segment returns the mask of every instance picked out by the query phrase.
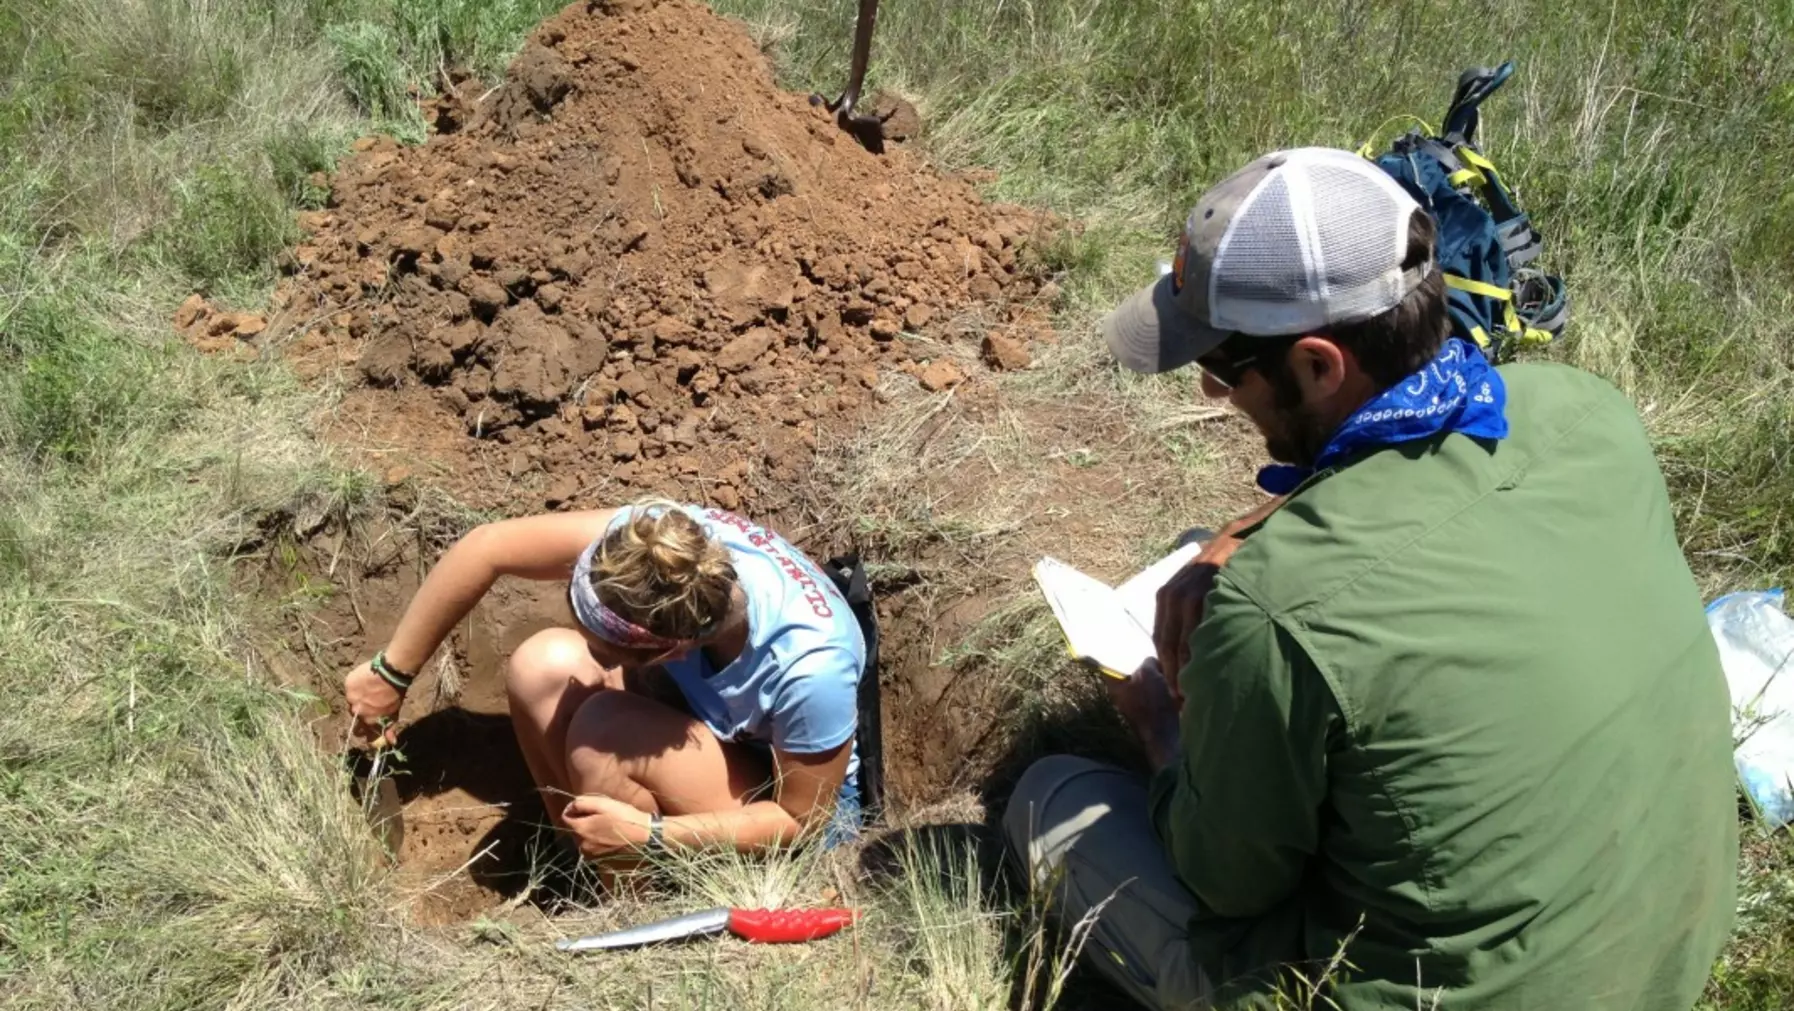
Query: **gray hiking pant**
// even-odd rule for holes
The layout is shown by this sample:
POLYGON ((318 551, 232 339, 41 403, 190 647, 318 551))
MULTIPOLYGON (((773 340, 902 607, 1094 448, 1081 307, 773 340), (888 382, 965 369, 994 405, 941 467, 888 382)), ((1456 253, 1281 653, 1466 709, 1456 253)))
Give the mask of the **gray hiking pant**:
POLYGON ((1012 853, 1027 869, 1032 887, 1049 889, 1054 912, 1069 929, 1097 909, 1081 958, 1147 1007, 1169 1011, 1202 1011, 1212 1002, 1212 985, 1190 955, 1188 923, 1199 910, 1195 899, 1180 882, 1150 823, 1145 782, 1122 770, 1077 756, 1055 755, 1038 760, 1023 774, 1005 813, 1005 830, 1012 853))

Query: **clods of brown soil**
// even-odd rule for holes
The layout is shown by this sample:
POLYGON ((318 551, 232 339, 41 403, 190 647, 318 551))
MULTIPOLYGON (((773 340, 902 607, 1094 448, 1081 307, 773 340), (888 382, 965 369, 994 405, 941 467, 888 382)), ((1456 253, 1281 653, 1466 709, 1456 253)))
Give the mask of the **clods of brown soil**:
POLYGON ((481 102, 447 96, 433 106, 438 133, 416 148, 365 138, 332 179, 330 209, 306 216, 307 239, 283 261, 291 274, 274 297, 281 324, 270 331, 305 372, 347 371, 355 383, 339 416, 360 441, 418 454, 470 505, 509 509, 599 505, 648 489, 754 510, 759 490, 799 480, 820 432, 849 425, 869 403, 878 369, 911 357, 909 336, 1042 314, 1024 249, 1046 226, 1036 214, 983 202, 970 184, 935 172, 908 150, 870 155, 802 96, 777 89, 768 63, 739 25, 687 0, 572 5, 537 28, 500 87, 481 102))

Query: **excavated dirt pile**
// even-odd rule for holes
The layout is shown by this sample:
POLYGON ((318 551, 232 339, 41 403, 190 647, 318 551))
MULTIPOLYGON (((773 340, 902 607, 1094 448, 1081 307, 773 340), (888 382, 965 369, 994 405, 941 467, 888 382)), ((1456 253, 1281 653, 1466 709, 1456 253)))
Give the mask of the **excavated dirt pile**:
MULTIPOLYGON (((1038 291, 1018 254, 1044 225, 1027 211, 984 204, 967 182, 940 176, 904 150, 872 156, 802 96, 777 90, 767 61, 740 26, 686 0, 572 5, 537 28, 500 87, 479 101, 468 82, 434 108, 436 134, 417 148, 367 138, 331 181, 331 208, 307 217, 308 238, 287 261, 291 276, 275 296, 292 357, 309 372, 351 367, 361 383, 342 412, 362 437, 421 452, 473 506, 606 505, 638 489, 682 493, 733 508, 755 506, 755 491, 800 477, 820 429, 850 419, 870 398, 879 366, 901 368, 933 387, 960 381, 958 367, 914 361, 906 338, 977 317, 1000 323, 1037 311, 1038 291)), ((241 336, 241 329, 202 311, 187 314, 192 332, 241 336)))

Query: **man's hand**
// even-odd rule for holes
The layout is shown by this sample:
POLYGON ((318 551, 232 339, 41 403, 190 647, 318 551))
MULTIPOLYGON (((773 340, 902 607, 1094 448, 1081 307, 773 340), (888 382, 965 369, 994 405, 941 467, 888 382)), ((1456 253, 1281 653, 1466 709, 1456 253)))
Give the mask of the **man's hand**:
POLYGON ((1147 658, 1128 680, 1104 678, 1110 699, 1141 741, 1154 772, 1164 767, 1174 759, 1180 744, 1180 704, 1169 688, 1156 659, 1147 658))
POLYGON ((355 668, 345 679, 344 690, 350 713, 355 720, 355 736, 377 746, 391 746, 395 742, 397 729, 391 722, 399 712, 404 696, 372 670, 371 662, 364 662, 355 668))
POLYGON ((1188 642, 1203 616, 1205 600, 1219 571, 1243 541, 1237 535, 1270 515, 1284 500, 1279 496, 1223 527, 1192 561, 1158 590, 1153 638, 1159 664, 1173 696, 1181 709, 1182 698, 1176 679, 1189 661, 1188 642))
POLYGON ((650 826, 650 815, 629 804, 603 795, 586 794, 577 796, 568 802, 562 813, 563 820, 574 836, 581 855, 588 859, 597 859, 615 852, 640 847, 648 841, 650 826))

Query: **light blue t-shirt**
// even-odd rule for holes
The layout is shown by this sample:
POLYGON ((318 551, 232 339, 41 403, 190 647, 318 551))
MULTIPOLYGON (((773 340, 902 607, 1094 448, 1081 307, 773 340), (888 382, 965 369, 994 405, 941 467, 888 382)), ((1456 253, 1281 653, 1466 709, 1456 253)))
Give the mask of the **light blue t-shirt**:
MULTIPOLYGON (((867 650, 856 617, 832 581, 800 552, 777 534, 722 509, 680 506, 726 547, 747 602, 748 641, 741 655, 721 670, 715 670, 701 649, 664 665, 695 713, 721 740, 765 745, 794 754, 818 753, 837 747, 853 736, 857 727, 857 692, 867 650)), ((847 770, 844 787, 857 783, 857 747, 847 770)), ((612 525, 630 515, 626 507, 612 525)))

